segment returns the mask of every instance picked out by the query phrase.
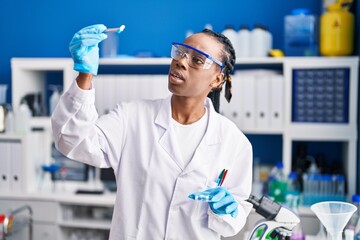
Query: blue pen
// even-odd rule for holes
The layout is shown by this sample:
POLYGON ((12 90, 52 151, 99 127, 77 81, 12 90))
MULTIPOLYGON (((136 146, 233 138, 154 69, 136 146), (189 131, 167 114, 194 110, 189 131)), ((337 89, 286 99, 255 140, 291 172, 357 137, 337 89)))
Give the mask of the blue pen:
POLYGON ((217 186, 220 186, 222 182, 223 177, 225 172, 225 169, 223 169, 218 178, 216 181, 217 186))

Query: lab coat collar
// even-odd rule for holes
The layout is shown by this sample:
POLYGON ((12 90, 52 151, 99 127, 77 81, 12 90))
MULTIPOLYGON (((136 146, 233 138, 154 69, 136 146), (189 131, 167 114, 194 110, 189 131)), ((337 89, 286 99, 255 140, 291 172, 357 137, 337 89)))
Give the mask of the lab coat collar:
MULTIPOLYGON (((217 144, 221 142, 220 119, 220 115, 216 112, 210 99, 206 98, 204 105, 206 106, 209 111, 209 117, 208 126, 205 135, 205 140, 207 145, 212 145, 217 144)), ((169 130, 171 120, 172 116, 171 111, 171 99, 172 95, 170 95, 170 96, 163 100, 159 111, 157 116, 155 120, 155 123, 160 126, 166 130, 169 130)))
POLYGON ((193 158, 184 170, 183 166, 179 162, 182 156, 178 144, 173 144, 177 142, 177 138, 173 132, 170 122, 172 117, 171 110, 171 96, 163 100, 157 116, 154 123, 160 126, 159 133, 160 138, 159 143, 162 147, 177 165, 181 169, 186 173, 198 168, 202 166, 207 163, 209 146, 218 144, 221 142, 220 125, 220 116, 215 111, 210 99, 208 97, 205 102, 205 105, 209 111, 209 117, 207 129, 204 137, 201 141, 194 154, 193 158))

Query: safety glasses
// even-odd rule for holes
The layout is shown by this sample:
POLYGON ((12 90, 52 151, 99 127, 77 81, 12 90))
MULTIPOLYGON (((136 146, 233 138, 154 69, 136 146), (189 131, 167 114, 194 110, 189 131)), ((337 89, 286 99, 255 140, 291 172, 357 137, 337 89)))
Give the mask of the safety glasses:
POLYGON ((208 54, 188 45, 181 43, 177 43, 173 42, 172 45, 171 54, 171 58, 175 60, 179 60, 185 56, 187 60, 188 65, 193 68, 198 69, 209 69, 213 63, 214 62, 220 66, 220 70, 221 72, 223 68, 223 64, 219 61, 208 54))

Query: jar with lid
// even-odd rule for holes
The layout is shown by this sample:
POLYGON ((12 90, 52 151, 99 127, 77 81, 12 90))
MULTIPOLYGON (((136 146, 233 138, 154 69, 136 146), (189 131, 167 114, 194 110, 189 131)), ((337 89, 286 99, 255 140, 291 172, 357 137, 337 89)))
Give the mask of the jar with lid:
POLYGON ((290 15, 285 16, 284 23, 284 50, 286 56, 314 56, 318 55, 317 17, 311 13, 309 9, 300 9, 294 9, 290 15))

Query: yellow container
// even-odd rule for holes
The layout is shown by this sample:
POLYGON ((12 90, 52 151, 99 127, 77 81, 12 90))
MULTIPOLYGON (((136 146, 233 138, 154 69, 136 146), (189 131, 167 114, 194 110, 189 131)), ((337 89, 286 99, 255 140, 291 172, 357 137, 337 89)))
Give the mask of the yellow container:
POLYGON ((344 56, 353 54, 354 42, 354 18, 353 14, 349 12, 347 8, 342 7, 341 4, 336 3, 336 4, 331 5, 327 8, 327 12, 322 15, 320 21, 320 51, 321 55, 328 56, 344 56))

